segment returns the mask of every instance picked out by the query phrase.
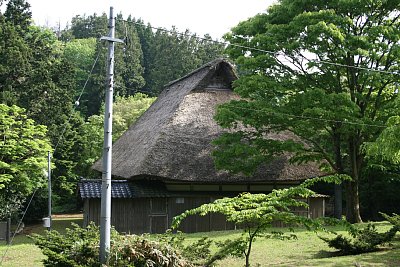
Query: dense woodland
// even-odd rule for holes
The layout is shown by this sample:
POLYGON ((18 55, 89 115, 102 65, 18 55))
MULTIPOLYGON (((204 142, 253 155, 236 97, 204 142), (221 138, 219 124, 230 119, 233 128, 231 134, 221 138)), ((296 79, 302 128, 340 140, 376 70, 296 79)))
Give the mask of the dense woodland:
MULTIPOLYGON (((261 14, 241 23, 225 36, 228 41, 240 45, 226 49, 208 36, 200 38, 188 30, 182 34, 175 28, 169 31, 152 28, 150 24, 129 16, 125 18, 119 13, 116 22, 116 36, 126 42, 116 47, 114 139, 122 134, 133 121, 145 111, 167 83, 180 77, 207 62, 226 53, 235 63, 241 76, 234 86, 239 94, 249 101, 239 101, 220 108, 216 118, 223 127, 231 127, 240 122, 258 130, 252 136, 241 133, 224 137, 216 143, 220 148, 215 153, 217 167, 235 172, 251 173, 260 163, 284 152, 294 153, 293 162, 318 161, 326 172, 350 175, 354 179, 345 183, 343 188, 345 205, 352 221, 359 221, 361 216, 367 219, 379 219, 379 211, 399 212, 400 191, 398 127, 399 123, 398 75, 364 71, 353 67, 370 68, 385 71, 399 71, 399 1, 380 1, 375 5, 348 0, 346 5, 339 5, 337 0, 324 5, 317 1, 296 1, 282 0, 266 14, 261 14), (279 143, 264 139, 265 132, 289 130, 305 140, 309 146, 293 143, 279 143), (311 54, 328 64, 306 59, 311 54), (258 47, 258 51, 246 50, 244 46, 258 47), (359 196, 359 202, 351 194, 359 196), (359 204, 359 210, 351 209, 359 204), (343 68, 332 63, 348 66, 343 68), (261 50, 274 51, 268 54, 261 50)), ((4 13, 0 13, 0 82, 1 94, 0 135, 2 142, 0 165, 0 206, 7 207, 5 214, 18 211, 34 192, 33 204, 28 211, 28 219, 40 218, 45 214, 47 199, 46 183, 47 151, 53 153, 53 169, 52 174, 55 212, 70 211, 77 208, 76 185, 80 177, 99 177, 89 168, 101 155, 103 134, 102 129, 107 45, 99 41, 100 36, 107 35, 107 14, 82 15, 72 18, 68 28, 54 30, 33 24, 29 3, 24 0, 0 1, 4 13)))
MULTIPOLYGON (((106 14, 81 15, 71 18, 71 24, 61 31, 37 26, 33 23, 29 3, 24 0, 1 1, 5 13, 0 14, 0 80, 2 112, 1 117, 2 130, 1 137, 6 140, 2 147, 2 163, 0 177, 0 193, 3 199, 7 199, 11 196, 18 196, 14 201, 16 207, 34 192, 38 188, 28 215, 39 218, 45 214, 47 194, 45 189, 46 183, 43 172, 47 167, 44 157, 50 149, 53 154, 53 168, 52 172, 55 212, 69 210, 77 208, 76 185, 80 177, 100 177, 89 169, 92 163, 100 157, 102 152, 105 75, 107 50, 107 44, 99 41, 100 36, 108 35, 108 19, 106 14), (32 146, 18 143, 16 131, 19 126, 21 134, 32 135, 32 146), (25 159, 31 156, 29 150, 36 151, 28 164, 25 159), (34 144, 34 140, 48 141, 45 145, 34 144), (28 119, 31 126, 25 125, 28 119)), ((130 16, 126 18, 119 14, 116 21, 116 37, 124 40, 126 44, 119 44, 116 49, 115 58, 115 79, 114 138, 118 137, 155 99, 165 84, 184 75, 205 63, 222 55, 223 46, 216 44, 209 36, 205 36, 200 40, 187 29, 183 36, 175 28, 170 31, 159 29, 153 29, 151 25, 130 16)))

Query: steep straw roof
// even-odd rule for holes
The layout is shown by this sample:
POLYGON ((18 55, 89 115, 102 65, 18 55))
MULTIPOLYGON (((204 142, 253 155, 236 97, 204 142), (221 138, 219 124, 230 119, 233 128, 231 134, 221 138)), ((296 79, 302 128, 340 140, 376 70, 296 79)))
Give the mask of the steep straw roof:
MULTIPOLYGON (((254 176, 231 175, 224 171, 219 171, 215 169, 211 153, 213 147, 210 143, 224 131, 213 119, 216 106, 231 100, 240 98, 232 90, 231 84, 237 78, 233 66, 225 60, 218 59, 203 66, 182 78, 168 84, 155 102, 113 145, 112 176, 127 179, 141 179, 145 176, 161 180, 216 183, 227 182, 254 182, 300 180, 321 175, 316 165, 312 164, 302 165, 292 165, 288 163, 287 157, 282 157, 261 168, 254 176)), ((101 172, 101 159, 92 167, 101 172)), ((276 134, 277 139, 285 139, 289 138, 287 134, 276 134)))

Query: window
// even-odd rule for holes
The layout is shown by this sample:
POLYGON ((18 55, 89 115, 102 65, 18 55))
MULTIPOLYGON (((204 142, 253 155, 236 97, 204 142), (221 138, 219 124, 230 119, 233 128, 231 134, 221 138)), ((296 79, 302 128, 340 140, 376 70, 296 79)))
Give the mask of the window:
POLYGON ((180 198, 176 198, 176 204, 184 204, 184 198, 182 197, 180 198))

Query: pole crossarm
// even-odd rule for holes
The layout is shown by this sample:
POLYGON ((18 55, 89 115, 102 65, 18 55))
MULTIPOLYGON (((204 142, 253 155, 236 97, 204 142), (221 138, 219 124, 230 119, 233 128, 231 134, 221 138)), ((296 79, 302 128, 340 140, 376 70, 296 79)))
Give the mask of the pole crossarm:
POLYGON ((117 38, 113 38, 105 36, 102 36, 100 39, 100 41, 116 42, 117 43, 126 43, 122 40, 117 38))

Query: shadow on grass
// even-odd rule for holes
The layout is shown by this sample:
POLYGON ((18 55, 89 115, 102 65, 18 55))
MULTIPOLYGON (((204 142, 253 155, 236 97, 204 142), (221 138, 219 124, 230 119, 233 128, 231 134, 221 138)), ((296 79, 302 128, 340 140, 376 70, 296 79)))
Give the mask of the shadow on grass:
POLYGON ((313 258, 317 260, 323 260, 317 263, 321 264, 327 260, 326 263, 334 261, 336 266, 348 266, 350 261, 361 265, 367 264, 370 266, 400 266, 400 244, 390 246, 386 247, 380 248, 375 251, 371 252, 358 254, 354 255, 345 255, 337 251, 334 252, 330 251, 326 251, 322 250, 314 254, 313 258))
POLYGON ((340 257, 349 256, 364 255, 374 253, 383 253, 397 250, 397 253, 400 253, 400 243, 398 242, 392 242, 387 245, 382 247, 378 247, 376 250, 368 252, 356 254, 344 254, 339 251, 328 251, 322 250, 317 252, 312 258, 319 259, 323 258, 340 257))
POLYGON ((333 251, 328 251, 323 250, 319 251, 311 257, 314 259, 319 259, 328 258, 344 256, 344 255, 337 251, 331 252, 333 251))

